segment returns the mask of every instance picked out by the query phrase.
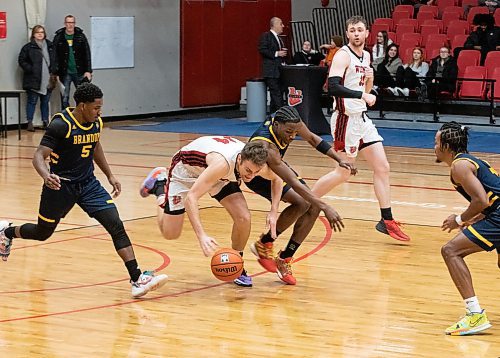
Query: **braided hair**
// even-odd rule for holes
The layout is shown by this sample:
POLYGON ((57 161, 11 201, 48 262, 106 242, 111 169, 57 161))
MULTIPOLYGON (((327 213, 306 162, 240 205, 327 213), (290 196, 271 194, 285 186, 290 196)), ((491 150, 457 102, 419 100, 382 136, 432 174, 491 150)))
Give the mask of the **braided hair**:
POLYGON ((279 109, 278 109, 273 118, 273 122, 286 123, 298 123, 302 120, 300 115, 297 110, 293 107, 289 106, 284 106, 279 109))
POLYGON ((467 147, 468 143, 468 134, 469 128, 453 121, 443 124, 440 129, 441 135, 441 149, 443 150, 447 148, 456 153, 468 153, 467 147))
POLYGON ((74 99, 77 105, 80 103, 90 103, 96 101, 94 99, 103 98, 103 94, 100 88, 93 84, 88 82, 84 82, 78 86, 74 94, 74 99))

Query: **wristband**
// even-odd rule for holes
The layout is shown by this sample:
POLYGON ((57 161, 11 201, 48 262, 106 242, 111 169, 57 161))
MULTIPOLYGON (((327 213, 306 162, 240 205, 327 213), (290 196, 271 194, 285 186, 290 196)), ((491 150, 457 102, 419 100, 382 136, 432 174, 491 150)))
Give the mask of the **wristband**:
POLYGON ((326 155, 328 151, 332 148, 330 144, 327 141, 323 140, 316 146, 316 148, 315 149, 323 154, 325 154, 326 155))
POLYGON ((462 226, 464 222, 462 221, 461 216, 462 215, 457 215, 455 218, 456 223, 460 226, 462 226))

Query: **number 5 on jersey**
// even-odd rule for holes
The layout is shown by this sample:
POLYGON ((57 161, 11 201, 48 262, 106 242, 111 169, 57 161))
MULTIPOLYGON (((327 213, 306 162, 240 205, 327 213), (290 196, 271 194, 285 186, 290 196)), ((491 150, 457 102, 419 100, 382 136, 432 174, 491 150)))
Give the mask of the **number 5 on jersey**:
POLYGON ((86 145, 82 147, 82 150, 81 157, 84 158, 88 157, 90 154, 90 150, 92 149, 92 145, 86 145))

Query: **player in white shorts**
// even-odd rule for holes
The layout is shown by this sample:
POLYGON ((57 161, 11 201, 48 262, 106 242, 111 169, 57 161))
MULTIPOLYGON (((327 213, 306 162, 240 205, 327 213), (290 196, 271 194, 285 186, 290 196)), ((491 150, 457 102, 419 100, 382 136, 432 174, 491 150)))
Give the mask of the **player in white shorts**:
MULTIPOLYGON (((199 199, 207 193, 220 202, 233 218, 232 238, 232 247, 242 255, 250 234, 251 224, 249 209, 239 186, 242 180, 248 182, 258 174, 272 181, 272 204, 267 223, 275 232, 283 181, 267 167, 267 150, 262 143, 252 142, 245 144, 234 138, 226 136, 205 136, 197 139, 183 147, 174 155, 169 169, 158 167, 152 170, 143 182, 140 192, 141 196, 146 197, 151 194, 156 195, 159 207, 158 214, 158 226, 163 236, 169 240, 177 239, 182 231, 185 211, 187 213, 204 255, 209 256, 218 246, 217 241, 206 233, 201 222, 198 206, 199 199)), ((242 276, 235 280, 236 284, 247 287, 252 286, 252 279, 244 270, 242 276)))
MULTIPOLYGON (((334 56, 330 70, 328 82, 329 92, 334 98, 334 111, 331 121, 331 127, 335 151, 342 151, 349 161, 354 163, 358 154, 362 153, 373 171, 374 190, 380 205, 381 219, 376 226, 377 230, 401 241, 409 241, 410 237, 402 231, 398 222, 393 219, 391 207, 389 175, 390 169, 382 143, 383 139, 379 134, 373 123, 366 114, 367 104, 371 106, 375 104, 376 97, 370 93, 373 83, 373 70, 370 66, 370 56, 368 52, 363 50, 368 33, 366 20, 360 16, 354 16, 346 21, 346 34, 349 40, 348 45, 342 47, 334 56)), ((321 197, 341 183, 347 181, 350 175, 350 171, 338 166, 336 169, 320 178, 313 187, 313 192, 321 197)))

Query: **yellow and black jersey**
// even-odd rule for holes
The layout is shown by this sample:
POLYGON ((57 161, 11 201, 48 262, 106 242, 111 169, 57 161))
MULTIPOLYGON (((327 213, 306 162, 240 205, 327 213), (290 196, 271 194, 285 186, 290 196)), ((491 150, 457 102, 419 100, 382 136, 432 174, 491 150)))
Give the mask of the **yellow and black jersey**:
POLYGON ((73 108, 68 108, 60 113, 55 114, 42 139, 40 145, 48 147, 52 149, 50 156, 50 168, 51 172, 74 182, 82 182, 93 176, 94 168, 93 160, 94 150, 99 141, 103 123, 100 117, 95 122, 86 124, 80 124, 74 117, 72 113, 73 108))
MULTIPOLYGON (((474 164, 476 168, 476 176, 482 185, 488 196, 489 202, 489 206, 482 213, 486 215, 500 208, 500 176, 490 164, 467 153, 460 153, 455 156, 453 163, 454 163, 460 160, 466 160, 474 164)), ((452 183, 457 191, 470 202, 471 198, 463 188, 463 187, 453 181, 453 178, 450 177, 452 183)))
POLYGON ((281 144, 273 131, 272 126, 272 120, 265 120, 262 124, 252 135, 249 141, 258 140, 263 140, 275 144, 282 158, 286 152, 288 148, 289 144, 281 144))

